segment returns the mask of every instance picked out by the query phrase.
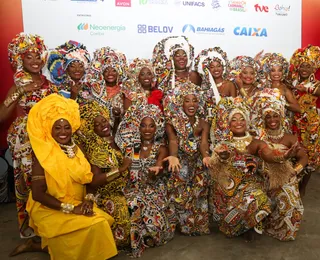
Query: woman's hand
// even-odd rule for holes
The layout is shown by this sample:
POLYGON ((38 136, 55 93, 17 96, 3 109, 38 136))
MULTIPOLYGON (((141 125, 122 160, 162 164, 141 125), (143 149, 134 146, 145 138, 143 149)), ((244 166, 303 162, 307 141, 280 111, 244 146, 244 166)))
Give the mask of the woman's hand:
POLYGON ((160 173, 161 170, 162 172, 163 168, 162 166, 152 166, 154 167, 150 167, 149 170, 153 174, 156 176, 160 173))
POLYGON ((209 162, 211 157, 208 156, 203 158, 203 163, 206 167, 210 167, 210 162, 209 162))
POLYGON ((112 112, 115 118, 119 118, 121 114, 121 109, 118 107, 113 107, 112 110, 112 112))
POLYGON ((164 162, 168 161, 169 163, 168 170, 171 171, 175 172, 179 172, 181 168, 182 168, 178 158, 174 156, 169 156, 165 158, 164 157, 163 162, 164 162))
POLYGON ((93 208, 93 203, 90 201, 85 201, 80 204, 74 207, 73 213, 79 215, 92 216, 94 215, 93 208))
POLYGON ((301 84, 300 84, 295 87, 295 88, 300 91, 303 92, 307 92, 306 88, 301 84))
POLYGON ((285 152, 284 157, 286 160, 291 158, 296 157, 296 156, 298 152, 301 148, 299 142, 297 141, 289 150, 285 152))
POLYGON ((125 157, 121 166, 120 168, 119 166, 119 172, 122 173, 129 169, 131 166, 132 162, 130 158, 125 157))
POLYGON ((235 82, 240 89, 243 87, 243 82, 238 74, 235 78, 235 82))
POLYGON ((72 99, 76 99, 78 95, 78 94, 82 87, 82 83, 78 81, 77 83, 73 84, 72 83, 71 90, 71 97, 72 99))

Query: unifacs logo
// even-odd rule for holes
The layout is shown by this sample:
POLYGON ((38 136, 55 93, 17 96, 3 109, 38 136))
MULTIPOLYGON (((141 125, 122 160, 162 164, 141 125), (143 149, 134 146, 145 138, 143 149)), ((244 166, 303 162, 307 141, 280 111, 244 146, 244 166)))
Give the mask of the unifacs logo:
POLYGON ((268 13, 269 11, 269 7, 267 6, 261 5, 261 6, 258 4, 254 5, 254 7, 256 12, 261 11, 259 12, 264 12, 268 13))
POLYGON ((220 0, 212 0, 212 1, 211 5, 213 9, 218 10, 220 8, 221 8, 220 0))
POLYGON ((150 4, 159 5, 166 5, 168 4, 168 0, 139 0, 139 4, 142 5, 150 4))
POLYGON ((242 27, 235 27, 234 32, 235 35, 240 36, 250 36, 263 37, 267 37, 267 32, 266 28, 262 28, 242 27))
POLYGON ((142 24, 138 24, 137 27, 138 34, 139 33, 145 34, 150 33, 172 33, 173 30, 173 26, 158 26, 142 24))
POLYGON ((281 5, 277 4, 274 9, 275 9, 275 11, 276 15, 281 16, 287 16, 290 11, 290 7, 291 7, 290 5, 288 6, 281 5))
POLYGON ((77 27, 78 31, 90 31, 90 35, 95 36, 102 36, 107 31, 113 31, 120 32, 126 30, 126 27, 122 25, 100 25, 84 23, 80 23, 77 27))
POLYGON ((191 24, 185 24, 182 29, 182 32, 185 33, 189 33, 206 34, 224 34, 225 30, 225 28, 219 27, 212 27, 200 26, 196 27, 191 24))
POLYGON ((204 2, 192 1, 184 1, 182 2, 183 6, 192 6, 201 7, 205 7, 205 3, 204 2))
POLYGON ((247 11, 246 6, 246 1, 229 1, 228 4, 229 10, 232 11, 245 12, 247 11))
POLYGON ((115 0, 115 5, 118 7, 131 7, 131 0, 115 0))

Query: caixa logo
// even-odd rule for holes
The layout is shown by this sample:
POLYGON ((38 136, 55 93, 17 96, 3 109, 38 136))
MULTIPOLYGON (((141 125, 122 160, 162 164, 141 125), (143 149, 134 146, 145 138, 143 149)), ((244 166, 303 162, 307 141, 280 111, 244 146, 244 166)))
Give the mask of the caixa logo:
POLYGON ((262 28, 244 27, 235 27, 234 30, 234 34, 238 36, 249 36, 264 37, 268 37, 266 28, 262 28))
POLYGON ((139 33, 145 34, 148 33, 172 33, 173 31, 173 26, 158 26, 142 24, 138 24, 137 27, 138 34, 139 33))

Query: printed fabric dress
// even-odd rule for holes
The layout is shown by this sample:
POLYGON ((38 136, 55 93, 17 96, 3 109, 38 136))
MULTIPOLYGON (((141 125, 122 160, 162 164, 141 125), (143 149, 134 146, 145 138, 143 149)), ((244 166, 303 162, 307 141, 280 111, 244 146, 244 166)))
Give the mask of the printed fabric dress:
MULTIPOLYGON (((170 199, 174 202, 176 213, 179 219, 179 223, 181 232, 186 235, 201 235, 210 233, 209 226, 208 199, 208 192, 209 176, 203 165, 200 150, 200 137, 195 137, 192 130, 187 140, 183 141, 185 137, 179 135, 178 131, 179 145, 178 157, 182 167, 178 173, 172 173, 168 181, 168 187, 170 194, 170 199)), ((191 128, 190 122, 188 123, 191 128)))
POLYGON ((212 193, 214 206, 213 207, 213 219, 219 223, 219 228, 226 236, 231 237, 238 236, 253 228, 260 234, 262 231, 262 222, 271 212, 271 204, 264 189, 264 183, 262 178, 257 174, 258 160, 256 157, 245 154, 236 154, 229 163, 221 163, 218 158, 218 154, 214 157, 212 170, 213 180, 212 193))
POLYGON ((33 230, 29 228, 29 218, 26 209, 26 205, 31 187, 32 165, 32 150, 26 128, 28 114, 31 108, 39 101, 45 97, 53 93, 57 93, 59 91, 54 84, 53 86, 43 75, 42 79, 44 83, 42 88, 31 93, 29 92, 24 94, 20 99, 19 104, 22 108, 24 112, 24 115, 17 117, 8 130, 7 140, 9 148, 13 158, 13 162, 15 186, 16 204, 18 215, 18 221, 20 234, 21 238, 25 238, 34 236, 33 230))
MULTIPOLYGON (((290 175, 285 173, 294 173, 291 163, 287 162, 287 163, 278 165, 265 163, 265 172, 270 172, 263 177, 270 176, 265 179, 268 190, 268 195, 272 202, 273 209, 270 215, 264 220, 264 232, 273 237, 281 241, 286 241, 295 240, 296 237, 301 224, 304 210, 299 191, 299 182, 302 176, 290 175), (279 175, 279 179, 277 187, 270 187, 270 180, 272 177, 272 172, 276 173, 273 175, 279 175)), ((267 142, 270 149, 272 149, 283 153, 289 148, 282 144, 276 144, 267 142)))
POLYGON ((154 246, 163 245, 173 238, 176 224, 176 217, 172 203, 168 200, 167 189, 165 182, 167 180, 161 176, 149 181, 149 168, 155 165, 159 149, 161 145, 159 143, 155 143, 152 147, 148 158, 139 158, 139 152, 135 154, 131 165, 129 181, 124 191, 128 204, 131 217, 131 243, 132 253, 134 257, 140 257, 147 246, 146 240, 152 238, 154 246))

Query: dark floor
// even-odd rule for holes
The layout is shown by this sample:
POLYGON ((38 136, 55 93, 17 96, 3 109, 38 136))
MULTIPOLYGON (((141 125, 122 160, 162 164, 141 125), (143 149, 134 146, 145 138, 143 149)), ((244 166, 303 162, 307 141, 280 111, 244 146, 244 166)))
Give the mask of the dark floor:
MULTIPOLYGON (((272 238, 265 236, 259 236, 257 240, 251 243, 245 243, 242 237, 232 239, 228 239, 216 229, 212 230, 212 234, 200 237, 187 237, 177 234, 175 238, 166 245, 161 247, 148 249, 140 259, 165 260, 170 259, 179 260, 210 259, 237 260, 244 259, 253 260, 257 259, 262 260, 320 260, 320 174, 315 174, 311 178, 305 198, 303 199, 305 208, 304 219, 297 240, 292 242, 280 242, 272 238)), ((0 205, 0 259, 5 260, 9 259, 16 260, 49 260, 49 256, 43 253, 27 253, 11 258, 7 256, 13 248, 21 242, 18 234, 16 217, 14 204, 0 205)), ((114 260, 119 260, 132 259, 121 252, 114 260)))

